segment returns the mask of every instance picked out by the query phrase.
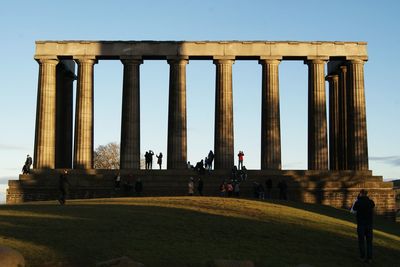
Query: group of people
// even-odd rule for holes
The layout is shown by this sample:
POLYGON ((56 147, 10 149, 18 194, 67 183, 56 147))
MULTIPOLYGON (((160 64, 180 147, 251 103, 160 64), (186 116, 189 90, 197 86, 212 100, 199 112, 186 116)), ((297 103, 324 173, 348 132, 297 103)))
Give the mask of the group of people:
POLYGON ((233 197, 231 196, 239 197, 240 195, 240 181, 238 180, 234 180, 230 179, 227 181, 223 180, 219 187, 220 196, 223 197, 227 196, 228 197, 233 197))
POLYGON ((143 184, 141 180, 141 178, 137 178, 134 184, 133 181, 134 180, 132 175, 128 175, 122 182, 122 185, 121 182, 121 176, 119 171, 116 176, 114 178, 114 186, 117 191, 121 189, 122 188, 125 193, 131 193, 133 189, 134 189, 137 196, 141 196, 143 189, 143 184))
POLYGON ((203 196, 203 193, 204 183, 201 177, 198 178, 197 183, 197 188, 195 188, 195 182, 193 177, 191 177, 189 178, 188 187, 188 194, 189 196, 193 196, 194 195, 196 190, 200 196, 203 196))
MULTIPOLYGON (((147 170, 152 169, 153 160, 154 152, 151 150, 148 151, 147 150, 144 156, 145 156, 145 169, 147 170)), ((160 152, 157 156, 156 154, 157 160, 157 164, 159 165, 159 169, 163 168, 162 167, 162 162, 163 154, 160 152)))
POLYGON ((202 159, 193 166, 190 162, 189 160, 187 163, 187 167, 188 169, 192 169, 201 174, 204 174, 206 170, 209 171, 212 169, 213 164, 215 155, 214 154, 212 150, 210 150, 207 156, 204 160, 202 159))

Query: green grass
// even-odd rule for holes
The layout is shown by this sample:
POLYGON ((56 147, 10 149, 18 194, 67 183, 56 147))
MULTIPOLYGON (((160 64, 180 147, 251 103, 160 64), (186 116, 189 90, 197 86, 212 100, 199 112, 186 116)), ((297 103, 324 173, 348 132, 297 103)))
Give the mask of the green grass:
MULTIPOLYGON (((257 266, 295 266, 299 264, 308 264, 314 266, 365 266, 359 261, 354 216, 347 211, 340 210, 325 206, 287 202, 266 202, 248 200, 206 197, 160 197, 156 198, 128 198, 67 201, 67 206, 61 206, 54 202, 39 202, 21 205, 0 205, 0 244, 16 248, 25 256, 29 266, 94 266, 96 262, 103 261, 125 255, 148 266, 204 266, 207 261, 214 259, 226 259, 253 260, 257 266)), ((400 258, 400 225, 382 218, 376 218, 374 236, 374 263, 369 266, 399 266, 400 258)))

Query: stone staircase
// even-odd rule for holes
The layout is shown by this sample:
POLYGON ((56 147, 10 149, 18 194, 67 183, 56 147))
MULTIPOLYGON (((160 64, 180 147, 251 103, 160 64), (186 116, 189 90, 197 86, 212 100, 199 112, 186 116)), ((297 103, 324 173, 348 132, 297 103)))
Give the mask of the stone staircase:
MULTIPOLYGON (((266 179, 270 178, 273 183, 272 198, 278 198, 279 192, 277 185, 279 181, 284 180, 288 186, 288 200, 310 203, 318 203, 339 208, 349 208, 352 204, 361 189, 366 189, 369 193, 370 197, 375 201, 377 213, 388 216, 393 216, 395 209, 395 195, 392 182, 384 182, 381 176, 374 176, 371 171, 322 171, 292 170, 272 171, 248 170, 248 179, 240 184, 240 196, 248 198, 254 197, 254 182, 265 184, 266 179)), ((129 182, 133 185, 139 177, 143 183, 143 196, 186 196, 189 178, 193 177, 196 183, 201 175, 204 183, 203 193, 207 196, 219 196, 219 186, 224 179, 228 180, 231 172, 222 170, 207 172, 202 175, 192 170, 121 170, 121 189, 115 189, 114 180, 118 170, 102 170, 93 169, 89 170, 69 170, 68 178, 71 185, 69 192, 69 199, 121 197, 128 196, 135 196, 135 191, 125 191, 123 184, 129 182)), ((19 180, 10 180, 7 192, 7 204, 41 200, 54 200, 59 198, 58 179, 62 172, 61 170, 34 170, 28 175, 20 175, 19 180)))

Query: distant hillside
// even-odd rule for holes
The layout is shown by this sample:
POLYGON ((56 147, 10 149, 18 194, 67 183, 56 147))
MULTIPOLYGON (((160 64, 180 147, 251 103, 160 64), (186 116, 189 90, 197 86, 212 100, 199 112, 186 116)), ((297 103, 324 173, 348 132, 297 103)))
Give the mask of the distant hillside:
MULTIPOLYGON (((275 201, 256 201, 240 199, 209 197, 160 197, 156 198, 127 198, 68 201, 66 206, 61 206, 54 202, 44 202, 19 205, 0 205, 0 244, 13 247, 21 251, 28 261, 28 266, 48 267, 53 266, 93 266, 98 262, 123 256, 127 256, 148 266, 204 266, 207 261, 214 259, 228 259, 251 260, 258 266, 296 266, 300 264, 308 264, 312 266, 363 266, 359 259, 355 231, 354 216, 347 211, 340 210, 325 206, 275 201)), ((375 266, 398 266, 400 251, 400 225, 382 218, 377 218, 374 239, 375 266)))

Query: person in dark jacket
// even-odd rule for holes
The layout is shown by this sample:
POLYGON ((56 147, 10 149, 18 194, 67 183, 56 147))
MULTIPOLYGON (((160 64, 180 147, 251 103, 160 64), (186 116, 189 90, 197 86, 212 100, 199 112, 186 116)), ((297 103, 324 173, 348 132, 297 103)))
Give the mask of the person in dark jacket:
POLYGON ((203 196, 203 189, 204 185, 203 181, 201 177, 199 177, 198 182, 197 189, 200 196, 203 196))
POLYGON ((367 195, 367 190, 361 190, 358 198, 353 207, 354 211, 356 211, 357 225, 358 245, 359 243, 360 257, 366 262, 370 262, 372 259, 372 250, 373 228, 373 210, 375 206, 374 201, 370 199, 367 195))
POLYGON ((66 199, 68 195, 69 189, 70 184, 67 177, 68 172, 65 168, 59 178, 59 187, 60 193, 59 202, 61 205, 65 205, 66 199))

